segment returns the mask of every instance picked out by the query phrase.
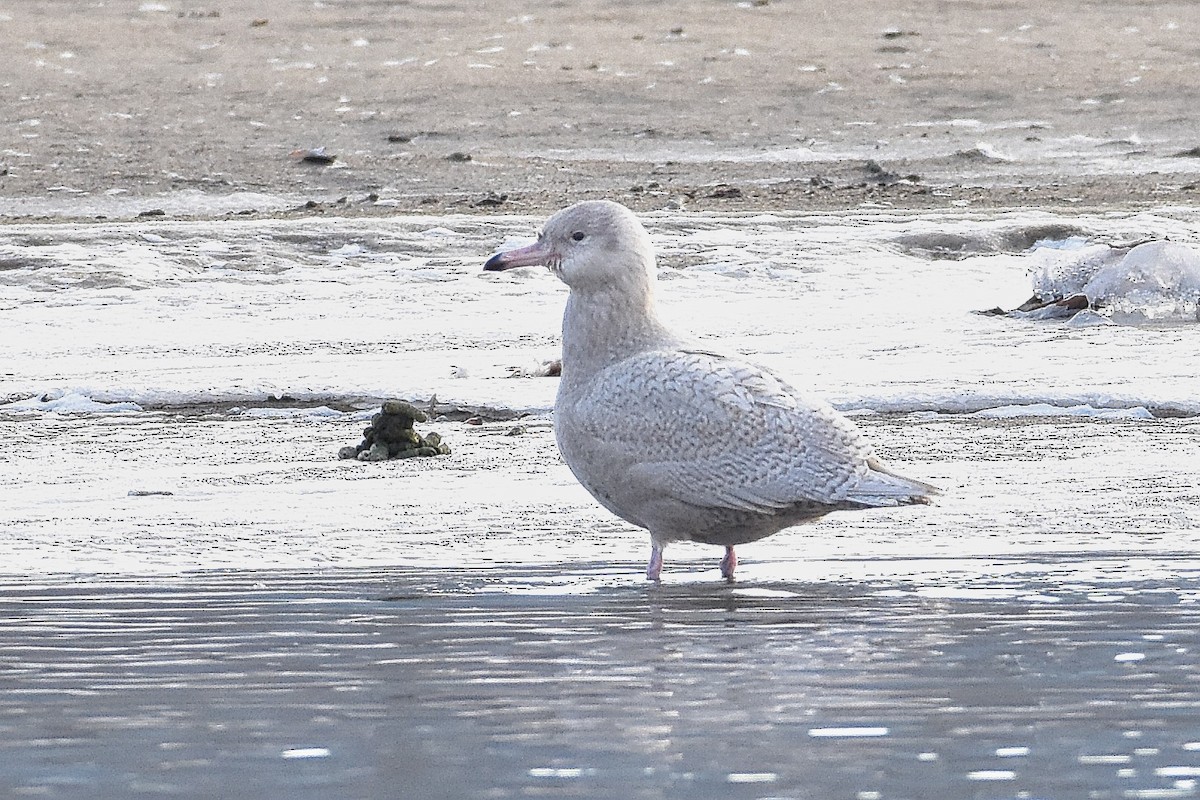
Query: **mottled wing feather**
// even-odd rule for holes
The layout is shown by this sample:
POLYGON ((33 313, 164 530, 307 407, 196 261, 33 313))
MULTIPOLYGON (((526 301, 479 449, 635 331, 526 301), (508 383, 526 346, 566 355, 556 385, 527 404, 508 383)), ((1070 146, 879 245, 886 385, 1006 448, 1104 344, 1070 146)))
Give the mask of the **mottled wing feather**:
POLYGON ((575 404, 573 418, 580 431, 603 443, 604 449, 619 448, 630 454, 632 477, 652 489, 691 504, 770 513, 804 501, 835 504, 844 500, 847 488, 867 472, 870 449, 854 426, 826 404, 803 396, 765 370, 742 361, 700 351, 671 351, 640 353, 598 374, 575 404))

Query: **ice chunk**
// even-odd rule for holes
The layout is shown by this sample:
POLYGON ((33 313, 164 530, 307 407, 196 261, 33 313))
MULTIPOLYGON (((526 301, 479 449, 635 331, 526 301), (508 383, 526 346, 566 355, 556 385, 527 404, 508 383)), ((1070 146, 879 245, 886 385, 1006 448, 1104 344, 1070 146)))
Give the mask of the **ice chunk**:
POLYGON ((1034 295, 1044 300, 1060 298, 1082 293, 1085 286, 1105 267, 1119 263, 1124 255, 1124 250, 1100 244, 1069 249, 1060 247, 1051 247, 1044 245, 1033 253, 1040 265, 1034 269, 1032 285, 1034 295))
POLYGON ((0 405, 0 408, 22 411, 35 411, 80 414, 87 413, 113 413, 142 411, 142 407, 134 402, 104 402, 96 401, 86 395, 72 392, 53 392, 39 396, 0 405))
POLYGON ((1154 414, 1142 406, 1127 408, 1098 408, 1088 405, 1059 406, 1048 403, 1030 403, 1018 405, 1007 405, 984 409, 973 413, 973 416, 993 418, 1047 417, 1061 416, 1088 417, 1102 419, 1152 419, 1154 414))
POLYGON ((1131 317, 1130 321, 1198 321, 1197 307, 1200 302, 1200 253, 1185 245, 1167 241, 1154 241, 1135 246, 1119 263, 1103 265, 1081 290, 1095 303, 1112 307, 1115 313, 1131 317))
MULTIPOLYGON (((1039 260, 1032 279, 1034 297, 1046 303, 1076 295, 1085 296, 1092 308, 1100 309, 1114 320, 1127 324, 1150 322, 1185 322, 1200 321, 1200 252, 1189 246, 1169 241, 1149 241, 1130 248, 1095 245, 1069 249, 1043 248, 1034 253, 1039 260)), ((1039 308, 1025 314, 1034 318, 1071 316, 1052 307, 1047 310, 1039 308)))

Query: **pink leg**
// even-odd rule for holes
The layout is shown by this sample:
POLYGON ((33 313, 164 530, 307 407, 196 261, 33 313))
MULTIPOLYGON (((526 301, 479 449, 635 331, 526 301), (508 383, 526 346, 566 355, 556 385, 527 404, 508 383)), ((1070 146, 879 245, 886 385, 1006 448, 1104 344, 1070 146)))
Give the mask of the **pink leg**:
POLYGON ((727 546, 725 554, 720 563, 720 568, 722 576, 726 579, 732 581, 737 564, 737 556, 732 546, 727 546))
POLYGON ((647 579, 657 582, 660 580, 660 576, 663 564, 663 547, 656 542, 652 544, 652 553, 646 571, 647 579))

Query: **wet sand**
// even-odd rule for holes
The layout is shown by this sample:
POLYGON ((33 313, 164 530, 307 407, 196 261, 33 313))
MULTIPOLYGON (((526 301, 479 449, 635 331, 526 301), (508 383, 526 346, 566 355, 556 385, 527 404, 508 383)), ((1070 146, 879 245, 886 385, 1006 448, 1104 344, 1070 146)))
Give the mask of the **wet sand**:
MULTIPOLYGON (((517 3, 333 3, 195 1, 97 4, 27 1, 0 8, 0 56, 5 64, 0 190, 14 215, 72 216, 72 202, 92 198, 127 201, 106 215, 154 212, 171 193, 199 191, 190 206, 168 205, 168 214, 213 214, 203 197, 246 192, 288 198, 296 213, 545 212, 582 198, 605 196, 645 209, 679 206, 733 210, 844 209, 867 203, 904 207, 1063 205, 1097 207, 1196 202, 1200 158, 1179 156, 1200 145, 1193 118, 1200 8, 1185 0, 1151 3, 931 3, 667 2, 646 6, 615 2, 530 8, 517 3), (291 151, 324 146, 337 160, 327 166, 299 162, 291 151)), ((250 197, 239 211, 265 210, 250 197)))

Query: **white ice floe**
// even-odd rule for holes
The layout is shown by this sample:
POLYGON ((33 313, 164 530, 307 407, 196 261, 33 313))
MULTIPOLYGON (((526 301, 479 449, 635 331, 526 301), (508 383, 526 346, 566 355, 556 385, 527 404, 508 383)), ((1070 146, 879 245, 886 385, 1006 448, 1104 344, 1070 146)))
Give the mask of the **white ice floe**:
MULTIPOLYGON (((557 359, 564 287, 544 271, 480 274, 477 263, 495 246, 525 243, 539 221, 525 216, 453 216, 374 219, 162 221, 83 225, 9 224, 0 233, 0 403, 69 391, 103 403, 126 402, 147 406, 258 402, 269 396, 291 396, 304 404, 392 396, 466 406, 549 412, 557 378, 508 379, 513 366, 557 359), (350 241, 370 249, 358 257, 332 258, 329 254, 350 241), (466 370, 471 379, 449 379, 451 363, 466 370)), ((695 331, 710 348, 740 354, 802 382, 842 410, 971 412, 1006 405, 1138 407, 1178 414, 1200 414, 1200 382, 1193 368, 1200 326, 1112 326, 1106 313, 1083 313, 1053 328, 970 314, 987 306, 1015 307, 1028 297, 1029 272, 1083 253, 1082 241, 1032 251, 995 249, 951 260, 896 252, 895 237, 943 232, 988 238, 999 232, 1064 227, 1086 231, 1090 240, 1130 241, 1152 236, 1186 242, 1200 241, 1200 226, 1182 213, 1062 217, 1034 211, 967 216, 959 212, 894 213, 873 211, 848 215, 660 213, 643 216, 659 254, 658 280, 670 283, 672 303, 662 311, 674 327, 695 331)))
POLYGON ((1199 321, 1198 308, 1200 301, 1200 252, 1188 246, 1166 241, 1152 241, 1134 247, 1116 264, 1105 264, 1083 288, 1082 292, 1099 304, 1112 307, 1114 312, 1131 320, 1158 321, 1199 321))
POLYGON ((994 418, 1051 417, 1061 416, 1078 417, 1087 417, 1101 419, 1152 419, 1153 415, 1149 410, 1141 406, 1130 408, 1098 408, 1088 405, 1059 406, 1045 403, 1031 403, 1023 405, 1008 405, 976 411, 972 416, 994 418))
MULTIPOLYGON (((1112 246, 1101 244, 1073 248, 1047 247, 1035 253, 1038 262, 1033 275, 1033 294, 1045 300, 1082 295, 1096 308, 1116 320, 1127 324, 1200 321, 1200 252, 1190 246, 1169 241, 1149 241, 1130 247, 1112 246)), ((1051 306, 1031 312, 1026 316, 1068 316, 1073 312, 1051 306)))
POLYGON ((99 402, 85 395, 73 393, 66 393, 54 396, 42 395, 0 405, 0 410, 6 409, 16 411, 70 413, 86 413, 90 414, 103 413, 137 412, 142 410, 141 406, 132 402, 99 402))

